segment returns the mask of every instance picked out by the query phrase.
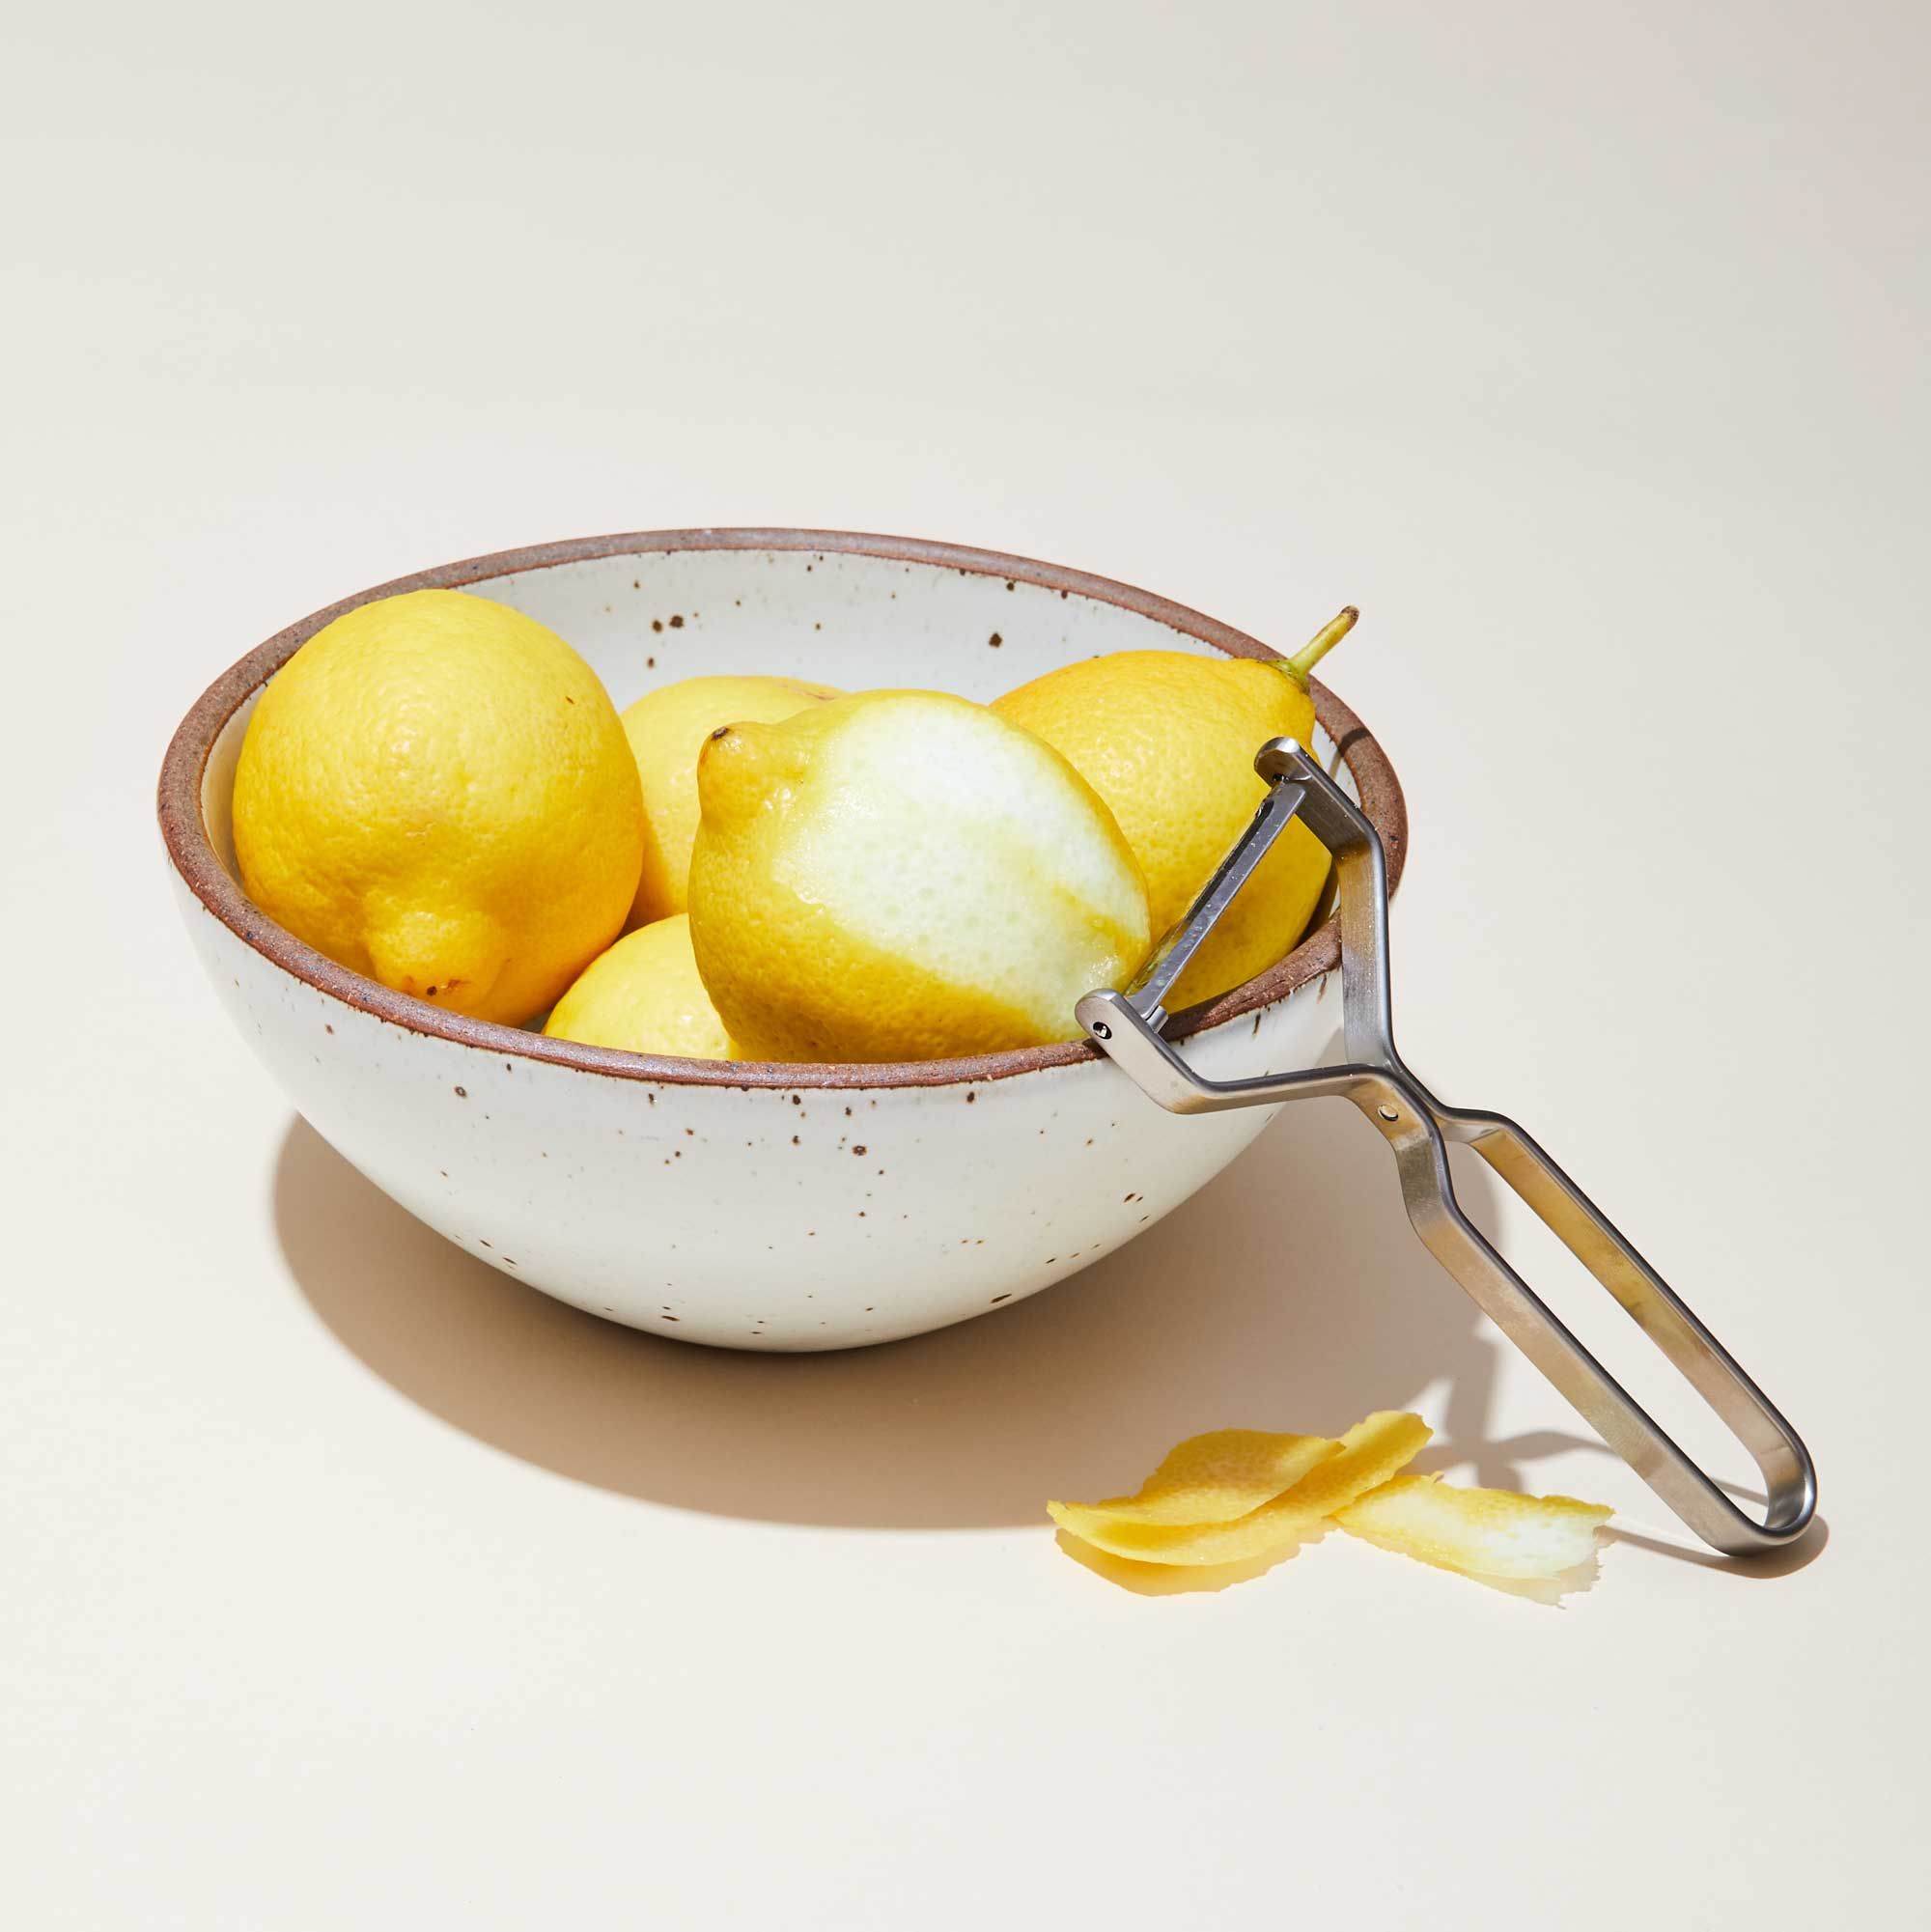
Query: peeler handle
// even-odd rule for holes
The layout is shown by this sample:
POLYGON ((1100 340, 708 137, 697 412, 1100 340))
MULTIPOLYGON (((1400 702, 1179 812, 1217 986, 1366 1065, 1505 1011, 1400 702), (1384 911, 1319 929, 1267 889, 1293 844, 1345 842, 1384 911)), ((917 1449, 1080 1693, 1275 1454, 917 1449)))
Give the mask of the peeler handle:
POLYGON ((1725 1348, 1604 1214, 1528 1134, 1505 1117, 1447 1108, 1432 1102, 1430 1163, 1441 1170, 1426 1187, 1402 1183, 1412 1220, 1425 1244, 1483 1310, 1656 1494, 1707 1544, 1732 1554, 1749 1554, 1783 1547, 1806 1527, 1815 1512, 1816 1479, 1809 1453, 1792 1427, 1725 1348), (1448 1170, 1445 1141, 1467 1144, 1559 1239, 1642 1330, 1749 1452, 1764 1479, 1768 1506, 1760 1523, 1739 1508, 1531 1289, 1460 1209, 1448 1170))
POLYGON ((1504 1116, 1451 1108, 1437 1101, 1402 1062, 1393 1042, 1387 960, 1385 870, 1379 838, 1359 809, 1297 743, 1278 739, 1263 748, 1255 764, 1271 789, 1254 821, 1188 916, 1128 991, 1100 990, 1079 1001, 1077 1015, 1094 1042, 1161 1106, 1185 1114, 1329 1095, 1351 1100, 1391 1144, 1411 1222, 1441 1266, 1691 1530, 1721 1552, 1746 1556, 1786 1547, 1814 1517, 1817 1482, 1809 1454, 1792 1427, 1711 1332, 1591 1200, 1525 1131, 1504 1116), (1222 1081, 1203 1078, 1164 1038, 1163 994, 1287 823, 1298 816, 1328 846, 1336 862, 1346 1066, 1222 1081), (1767 1507, 1760 1523, 1745 1513, 1601 1363, 1467 1217, 1455 1192, 1448 1143, 1467 1145, 1487 1162, 1616 1300, 1751 1454, 1766 1484, 1767 1507))

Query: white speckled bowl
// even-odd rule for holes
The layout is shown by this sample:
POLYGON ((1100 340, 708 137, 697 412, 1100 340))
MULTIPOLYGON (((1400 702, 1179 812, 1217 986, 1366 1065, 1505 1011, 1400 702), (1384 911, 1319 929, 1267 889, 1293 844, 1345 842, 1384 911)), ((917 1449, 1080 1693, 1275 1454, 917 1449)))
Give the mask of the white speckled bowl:
MULTIPOLYGON (((1267 646, 1197 613, 1114 582, 1014 557, 925 542, 813 531, 727 529, 591 538, 461 562, 368 591, 307 618, 259 647, 209 688, 177 731, 160 774, 159 819, 186 923, 229 1015, 301 1113, 353 1164, 414 1216, 501 1270, 579 1307, 667 1335, 736 1348, 807 1350, 881 1342, 941 1327, 1024 1297, 1085 1267, 1185 1200, 1256 1137, 1273 1108, 1181 1119, 1161 1111, 1080 1043, 939 1063, 799 1066, 678 1061, 595 1049, 455 1016, 347 971, 299 942, 248 903, 237 883, 228 805, 240 740, 258 691, 304 640, 350 606, 412 588, 464 586, 531 613, 566 637, 597 669, 621 708, 654 686, 709 669, 810 676, 849 688, 927 686, 984 699, 1066 661, 1117 649, 1166 648, 1267 658, 1267 646)), ((1267 974, 1182 1020, 1195 1064, 1219 1078, 1311 1063, 1335 1032, 1339 997, 1326 995, 1338 950, 1324 928, 1267 974)), ((1348 710, 1317 684, 1321 744, 1379 829, 1397 879, 1407 844, 1402 792, 1381 749, 1348 710)), ((996 909, 988 909, 986 943, 997 945, 996 909)))

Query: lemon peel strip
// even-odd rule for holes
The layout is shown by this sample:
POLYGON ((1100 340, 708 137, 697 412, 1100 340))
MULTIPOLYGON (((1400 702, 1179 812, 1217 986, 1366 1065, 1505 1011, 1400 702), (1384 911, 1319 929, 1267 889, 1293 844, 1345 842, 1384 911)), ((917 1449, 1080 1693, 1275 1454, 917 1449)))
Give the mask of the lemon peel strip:
POLYGON ((1089 1542, 1109 1525, 1191 1526, 1218 1524, 1241 1518, 1292 1487, 1317 1464, 1339 1451, 1340 1442, 1321 1437, 1228 1428, 1189 1438, 1170 1451, 1134 1496, 1110 1498, 1092 1504, 1049 1501, 1048 1512, 1061 1526, 1089 1542))
POLYGON ((1480 1578, 1550 1580, 1589 1560, 1596 1551, 1596 1530, 1611 1517, 1612 1509, 1562 1496, 1538 1498, 1502 1490, 1455 1487, 1431 1474, 1396 1477, 1334 1512, 1335 1521, 1348 1532, 1420 1560, 1480 1578))
POLYGON ((1325 1520, 1385 1483, 1424 1446, 1432 1433, 1418 1415, 1401 1412, 1376 1412, 1345 1433, 1336 1451, 1317 1460, 1301 1479, 1252 1511, 1229 1522, 1183 1525, 1138 1522, 1108 1517, 1103 1506, 1088 1506, 1086 1528, 1077 1528, 1062 1512, 1079 1506, 1049 1506, 1055 1520, 1102 1551, 1139 1561, 1192 1566, 1239 1563, 1287 1547, 1322 1526, 1325 1520))

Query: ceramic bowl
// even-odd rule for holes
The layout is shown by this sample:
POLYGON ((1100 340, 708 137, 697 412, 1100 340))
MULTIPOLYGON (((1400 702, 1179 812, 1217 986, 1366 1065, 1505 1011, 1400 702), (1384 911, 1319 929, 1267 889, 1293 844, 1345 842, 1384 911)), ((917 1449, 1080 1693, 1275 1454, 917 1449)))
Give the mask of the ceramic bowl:
MULTIPOLYGON (((985 699, 1053 667, 1102 652, 1155 648, 1269 658, 1269 648, 1224 625, 1124 584, 1020 558, 936 543, 813 531, 731 529, 632 534, 551 545, 456 563, 370 590, 304 619, 259 647, 210 686, 181 724, 162 768, 158 815, 180 904, 207 973, 231 1018, 294 1106, 342 1155, 407 1211, 493 1267, 583 1309, 663 1335, 741 1349, 809 1350, 876 1343, 941 1327, 1011 1303, 1085 1268, 1173 1209, 1233 1160, 1265 1128, 1273 1108, 1182 1118, 1163 1113, 1084 1043, 905 1065, 779 1065, 679 1061, 591 1048, 446 1013, 342 968, 293 938, 251 905, 238 885, 228 803, 241 737, 259 691, 304 640, 353 604, 417 587, 465 587, 531 613, 589 659, 621 708, 653 686, 708 670, 807 676, 848 688, 926 686, 985 699)), ((1181 1020, 1189 1058, 1217 1078, 1292 1068, 1320 1058, 1338 1026, 1337 942, 1324 926, 1272 971, 1181 1020)), ((1318 745, 1379 829, 1397 879, 1407 843, 1402 793, 1384 753, 1350 711, 1317 684, 1318 745)), ((999 945, 996 908, 986 909, 985 945, 999 945)))

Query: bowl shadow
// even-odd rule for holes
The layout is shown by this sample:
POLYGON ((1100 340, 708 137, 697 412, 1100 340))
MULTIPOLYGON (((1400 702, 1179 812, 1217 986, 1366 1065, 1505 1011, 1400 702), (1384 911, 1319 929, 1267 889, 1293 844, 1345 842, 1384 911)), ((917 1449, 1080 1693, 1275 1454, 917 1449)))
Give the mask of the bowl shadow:
MULTIPOLYGON (((614 1325, 552 1301, 459 1250, 390 1201, 299 1119, 291 1124, 274 1171, 273 1213, 281 1246, 301 1294, 345 1348, 413 1403, 509 1455, 616 1493, 703 1512, 789 1523, 893 1527, 952 1527, 1039 1524, 1046 1495, 1108 1495, 1186 1435, 1226 1425, 1338 1432, 1369 1410, 1412 1403, 1429 1385, 1447 1382, 1446 1428, 1418 1468, 1472 1461, 1476 1482, 1520 1487, 1522 1464, 1586 1440, 1555 1429, 1499 1443, 1488 1440, 1500 1340, 1412 1236, 1385 1144, 1343 1102, 1289 1106, 1239 1161, 1159 1225, 1057 1288, 949 1330, 871 1349, 792 1356, 730 1352, 679 1343, 614 1325)), ((1462 1190, 1476 1211, 1486 1182, 1471 1174, 1462 1190)))

